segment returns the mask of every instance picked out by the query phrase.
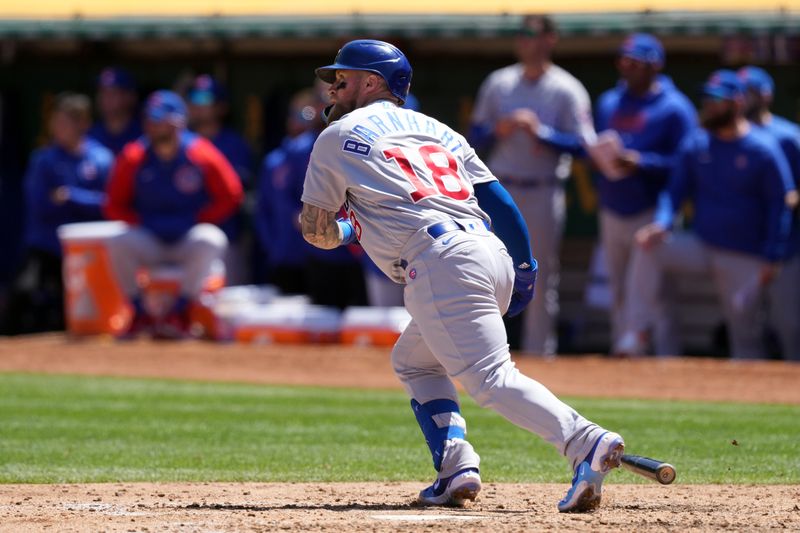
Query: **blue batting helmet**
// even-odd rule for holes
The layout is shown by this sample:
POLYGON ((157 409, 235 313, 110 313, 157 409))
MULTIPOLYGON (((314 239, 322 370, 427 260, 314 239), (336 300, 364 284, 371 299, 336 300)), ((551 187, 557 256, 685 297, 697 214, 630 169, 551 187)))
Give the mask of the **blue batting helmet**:
POLYGON ((331 83, 335 82, 335 70, 361 70, 375 73, 383 77, 386 82, 391 93, 404 103, 409 91, 412 75, 411 65, 403 53, 393 45, 382 41, 365 39, 350 41, 341 48, 337 54, 333 64, 316 69, 316 75, 325 82, 331 83))

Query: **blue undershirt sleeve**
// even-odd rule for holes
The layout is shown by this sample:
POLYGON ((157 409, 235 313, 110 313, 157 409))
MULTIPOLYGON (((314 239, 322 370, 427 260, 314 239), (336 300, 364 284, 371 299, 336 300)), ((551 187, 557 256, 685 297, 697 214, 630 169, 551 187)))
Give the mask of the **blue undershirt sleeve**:
POLYGON ((103 218, 102 209, 106 196, 104 192, 75 186, 68 186, 69 194, 68 204, 73 211, 79 215, 98 219, 99 220, 103 218))
POLYGON ((690 141, 685 140, 681 145, 676 156, 667 187, 659 196, 655 217, 655 221, 668 229, 672 228, 676 211, 680 208, 692 188, 691 161, 693 146, 690 141))
POLYGON ((537 138, 542 142, 562 152, 569 153, 576 156, 585 156, 585 150, 580 136, 574 133, 570 133, 558 131, 549 126, 544 125, 540 125, 537 134, 537 138))
POLYGON ((528 229, 523 217, 511 196, 499 182, 493 181, 474 185, 475 195, 481 208, 490 216, 495 233, 506 246, 514 262, 515 267, 519 267, 524 264, 532 265, 532 254, 528 229))

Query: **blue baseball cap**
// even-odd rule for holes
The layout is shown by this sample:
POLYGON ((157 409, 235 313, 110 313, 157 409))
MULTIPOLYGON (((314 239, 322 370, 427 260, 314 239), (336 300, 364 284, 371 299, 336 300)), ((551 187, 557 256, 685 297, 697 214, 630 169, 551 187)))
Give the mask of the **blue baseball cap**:
POLYGON ((663 46, 659 40, 651 34, 641 33, 637 33, 629 35, 619 49, 619 55, 649 64, 657 66, 663 66, 665 62, 665 54, 663 46))
POLYGON ((205 74, 199 76, 195 79, 187 97, 189 103, 196 105, 210 105, 218 102, 227 100, 227 92, 223 86, 210 75, 205 74))
POLYGON ((744 66, 736 73, 746 89, 758 91, 763 95, 772 95, 774 91, 774 82, 772 77, 762 68, 753 66, 744 66))
POLYGON ((725 100, 735 100, 743 97, 744 93, 744 87, 738 76, 734 71, 727 69, 721 69, 712 73, 702 88, 702 96, 725 100))
POLYGON ((109 67, 102 70, 98 76, 97 81, 97 88, 117 88, 127 90, 136 90, 136 84, 134 78, 124 69, 113 67, 109 67))
POLYGON ((165 90, 160 90, 151 94, 146 103, 145 108, 145 117, 150 120, 157 122, 168 122, 177 127, 185 127, 187 115, 186 107, 182 98, 176 92, 165 90))

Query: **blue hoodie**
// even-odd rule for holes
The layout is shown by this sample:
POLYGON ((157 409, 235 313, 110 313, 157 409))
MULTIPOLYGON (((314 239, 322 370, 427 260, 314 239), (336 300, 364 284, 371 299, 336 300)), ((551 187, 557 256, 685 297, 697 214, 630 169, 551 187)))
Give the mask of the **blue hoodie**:
POLYGON ((54 144, 33 152, 24 183, 27 206, 26 246, 61 256, 61 248, 57 235, 57 227, 67 223, 103 220, 101 208, 105 199, 105 187, 113 161, 113 155, 108 149, 92 139, 86 138, 78 154, 73 154, 54 144), (52 200, 53 191, 62 186, 68 187, 69 199, 59 205, 52 200))
POLYGON ((697 113, 688 98, 676 88, 670 78, 661 74, 657 79, 658 89, 642 97, 630 94, 624 81, 602 94, 597 103, 595 122, 598 133, 610 129, 617 130, 625 147, 641 153, 640 168, 633 174, 623 179, 612 181, 600 174, 597 183, 601 206, 623 216, 633 216, 656 206, 659 194, 665 186, 674 163, 674 157, 683 139, 697 124, 697 113))
POLYGON ((747 134, 733 141, 720 140, 704 129, 698 129, 685 140, 678 155, 667 192, 655 219, 666 227, 671 226, 674 214, 686 198, 694 202, 694 232, 707 244, 721 248, 762 257, 771 262, 782 259, 785 255, 791 215, 785 201, 786 192, 795 189, 787 162, 776 141, 761 129, 752 128, 747 134))

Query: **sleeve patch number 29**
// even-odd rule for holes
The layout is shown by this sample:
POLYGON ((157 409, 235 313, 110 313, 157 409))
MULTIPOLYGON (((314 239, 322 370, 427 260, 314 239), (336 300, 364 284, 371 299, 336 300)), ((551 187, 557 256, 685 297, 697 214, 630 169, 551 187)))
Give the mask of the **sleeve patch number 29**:
POLYGON ((458 165, 454 156, 441 146, 431 144, 420 146, 418 153, 424 164, 430 172, 430 176, 420 176, 412 165, 405 153, 407 151, 414 152, 410 149, 406 150, 399 147, 386 150, 382 153, 387 161, 394 160, 414 187, 411 196, 414 204, 427 197, 439 194, 457 200, 465 200, 470 197, 471 191, 463 179, 458 173, 458 165), (430 185, 431 178, 435 186, 430 185))

